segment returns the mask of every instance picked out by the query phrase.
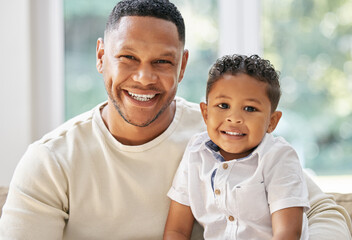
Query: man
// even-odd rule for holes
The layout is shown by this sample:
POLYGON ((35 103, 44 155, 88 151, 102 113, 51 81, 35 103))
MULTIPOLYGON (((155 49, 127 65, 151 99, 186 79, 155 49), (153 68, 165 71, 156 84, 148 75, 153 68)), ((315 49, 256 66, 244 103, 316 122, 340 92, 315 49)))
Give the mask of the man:
MULTIPOLYGON (((0 239, 75 239, 161 239, 170 201, 166 195, 177 167, 189 138, 195 133, 204 130, 198 105, 187 102, 175 96, 178 84, 183 78, 188 58, 188 51, 184 49, 185 37, 184 25, 182 17, 174 5, 164 0, 126 0, 118 3, 111 13, 106 28, 104 39, 97 40, 97 69, 103 76, 108 96, 108 101, 99 105, 92 110, 69 121, 31 145, 21 160, 14 174, 0 224, 0 239)), ((311 239, 348 239, 349 233, 343 211, 308 179, 313 209, 310 213, 311 239)), ((195 229, 194 239, 201 239, 201 231, 198 225, 195 229)))

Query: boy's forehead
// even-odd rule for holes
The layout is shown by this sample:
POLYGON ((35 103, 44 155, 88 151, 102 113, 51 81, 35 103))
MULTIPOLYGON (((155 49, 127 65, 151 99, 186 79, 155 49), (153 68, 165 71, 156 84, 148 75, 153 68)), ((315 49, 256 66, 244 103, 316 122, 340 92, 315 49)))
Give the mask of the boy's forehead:
POLYGON ((267 98, 271 102, 267 94, 268 83, 257 79, 253 77, 243 73, 237 74, 232 74, 228 73, 225 74, 215 81, 212 87, 209 92, 209 96, 220 98, 235 98, 238 96, 242 97, 247 95, 255 98, 262 97, 267 98))
MULTIPOLYGON (((269 83, 260 80, 255 77, 249 75, 244 73, 238 73, 234 74, 228 73, 226 73, 220 77, 213 85, 217 85, 218 82, 222 82, 222 86, 225 83, 230 83, 236 82, 232 85, 239 85, 244 87, 253 88, 259 88, 263 90, 264 92, 262 93, 266 93, 267 88, 269 85, 269 83)), ((233 90, 235 90, 236 92, 237 88, 235 86, 233 90)))

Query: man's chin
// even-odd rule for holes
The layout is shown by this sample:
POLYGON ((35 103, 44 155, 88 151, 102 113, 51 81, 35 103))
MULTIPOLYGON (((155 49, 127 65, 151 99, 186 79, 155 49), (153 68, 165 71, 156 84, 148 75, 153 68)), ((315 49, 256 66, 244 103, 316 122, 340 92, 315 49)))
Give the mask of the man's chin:
POLYGON ((141 128, 149 126, 154 120, 145 122, 141 122, 133 120, 134 121, 130 120, 127 120, 125 119, 126 122, 132 125, 137 127, 141 127, 141 128))
POLYGON ((128 117, 120 113, 121 116, 125 121, 126 122, 134 126, 139 127, 146 127, 153 123, 158 117, 159 117, 160 113, 153 117, 147 117, 147 114, 136 114, 131 117, 128 117))

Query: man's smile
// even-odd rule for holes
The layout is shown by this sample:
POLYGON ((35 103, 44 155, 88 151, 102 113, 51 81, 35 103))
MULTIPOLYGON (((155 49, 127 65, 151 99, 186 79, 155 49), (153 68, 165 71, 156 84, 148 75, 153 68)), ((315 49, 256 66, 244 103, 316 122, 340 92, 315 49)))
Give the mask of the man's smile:
POLYGON ((145 102, 150 100, 156 96, 156 94, 138 94, 130 92, 127 93, 134 99, 138 101, 140 101, 145 102))

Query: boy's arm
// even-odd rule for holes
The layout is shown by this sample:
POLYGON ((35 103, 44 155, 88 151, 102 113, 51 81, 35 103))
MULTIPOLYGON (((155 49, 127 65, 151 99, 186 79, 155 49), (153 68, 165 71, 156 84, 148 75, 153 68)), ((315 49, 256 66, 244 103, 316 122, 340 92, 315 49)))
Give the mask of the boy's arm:
POLYGON ((292 207, 283 209, 277 211, 272 214, 272 222, 273 236, 272 240, 296 240, 300 239, 302 227, 303 209, 302 207, 292 207))
POLYGON ((172 200, 170 206, 169 212, 166 224, 165 227, 163 240, 173 239, 190 239, 192 231, 194 220, 194 219, 193 215, 189 206, 183 205, 177 202, 172 200))

